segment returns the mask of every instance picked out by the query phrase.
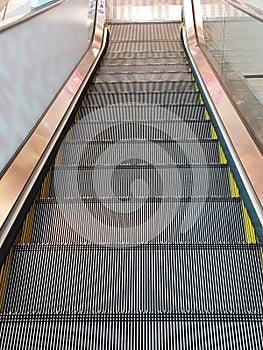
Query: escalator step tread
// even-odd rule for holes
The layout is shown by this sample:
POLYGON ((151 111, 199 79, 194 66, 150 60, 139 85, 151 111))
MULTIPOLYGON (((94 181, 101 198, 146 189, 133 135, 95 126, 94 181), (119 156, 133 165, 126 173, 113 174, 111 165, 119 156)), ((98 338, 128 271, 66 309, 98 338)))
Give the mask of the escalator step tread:
POLYGON ((181 51, 182 49, 182 45, 180 41, 177 41, 169 39, 171 40, 157 41, 122 41, 114 42, 110 41, 108 47, 107 52, 112 53, 122 53, 122 52, 126 53, 130 52, 134 53, 147 52, 157 52, 155 53, 163 52, 168 53, 166 52, 173 51, 181 51))
POLYGON ((94 121, 91 121, 91 114, 77 122, 69 132, 69 137, 73 140, 85 141, 89 140, 104 141, 137 140, 157 140, 187 140, 208 139, 212 138, 210 121, 182 120, 176 120, 169 111, 160 110, 160 117, 165 117, 156 121, 148 121, 156 112, 156 107, 153 109, 149 109, 148 113, 141 113, 137 112, 133 114, 130 109, 130 116, 118 107, 115 109, 101 108, 92 112, 92 117, 94 121), (135 117, 132 120, 132 114, 135 117))
POLYGON ((92 247, 88 245, 73 246, 27 245, 15 246, 13 254, 7 292, 3 309, 7 312, 32 313, 33 311, 42 313, 59 312, 71 313, 78 310, 87 313, 114 313, 118 312, 137 313, 145 311, 158 313, 183 311, 202 312, 209 310, 216 312, 226 313, 230 310, 234 313, 263 313, 263 276, 260 246, 248 244, 220 245, 199 244, 195 245, 176 244, 172 245, 135 246, 122 248, 116 247, 92 247))
POLYGON ((153 54, 149 53, 149 57, 143 59, 134 57, 132 58, 126 57, 118 58, 120 57, 112 58, 107 58, 107 56, 103 56, 101 63, 101 67, 114 67, 118 66, 129 67, 134 67, 134 68, 143 66, 147 65, 152 66, 163 67, 164 65, 169 66, 169 68, 173 67, 173 65, 178 66, 176 65, 181 66, 183 65, 187 67, 186 62, 186 58, 180 55, 177 57, 151 57, 152 55, 153 54))
POLYGON ((164 92, 148 93, 144 92, 140 93, 101 93, 91 92, 86 95, 86 100, 87 104, 102 106, 107 105, 136 103, 137 104, 167 105, 174 104, 185 104, 183 105, 195 104, 193 105, 199 104, 199 94, 196 92, 191 92, 164 92))
POLYGON ((157 40, 176 40, 180 39, 180 32, 177 23, 162 23, 164 24, 159 23, 158 25, 149 23, 140 23, 131 25, 129 24, 117 24, 111 25, 110 36, 110 41, 118 41, 122 38, 127 41, 142 40, 156 41, 157 40))
POLYGON ((66 343, 69 350, 77 349, 81 350, 92 349, 100 350, 111 349, 121 349, 130 350, 139 349, 144 350, 148 349, 157 350, 165 349, 170 350, 176 349, 181 350, 189 349, 194 350, 198 349, 207 350, 215 349, 244 350, 250 349, 257 350, 262 350, 263 326, 263 321, 262 317, 257 320, 224 320, 220 322, 206 319, 200 320, 176 321, 122 321, 118 319, 113 321, 97 321, 87 320, 83 317, 76 320, 66 316, 49 320, 45 317, 39 317, 39 320, 30 320, 29 316, 21 320, 18 316, 11 316, 4 321, 0 320, 0 331, 2 335, 0 342, 0 348, 5 349, 6 344, 10 344, 10 349, 23 350, 47 349, 52 350, 64 350, 66 343))
POLYGON ((97 120, 102 121, 112 120, 121 121, 129 120, 134 121, 140 121, 144 120, 151 121, 166 120, 164 119, 172 120, 176 119, 183 120, 196 120, 205 121, 205 109, 204 105, 197 104, 195 105, 176 104, 164 105, 153 105, 128 104, 124 105, 111 105, 100 107, 89 105, 81 108, 81 113, 84 118, 86 115, 89 121, 97 120))
POLYGON ((56 243, 60 244, 67 243, 95 242, 99 244, 115 242, 121 244, 126 242, 127 244, 147 242, 190 242, 194 243, 201 242, 217 243, 222 242, 244 242, 246 238, 241 200, 239 198, 211 199, 194 198, 190 200, 169 198, 161 204, 157 201, 148 201, 144 198, 131 200, 130 211, 135 202, 138 206, 138 213, 126 214, 125 210, 128 206, 118 198, 70 199, 59 200, 50 198, 45 200, 41 200, 36 203, 35 214, 31 236, 31 243, 56 243), (120 233, 120 227, 131 227, 136 223, 132 232, 134 236, 127 231, 120 233), (149 219, 153 213, 157 213, 153 220, 149 219), (165 220, 159 217, 165 214, 165 220), (116 215, 110 214, 112 210, 116 215), (74 222, 77 218, 78 222, 74 222))
POLYGON ((128 84, 141 83, 149 83, 147 82, 160 83, 167 82, 167 84, 174 82, 182 82, 186 83, 188 82, 192 82, 192 77, 190 72, 179 72, 175 73, 171 72, 160 73, 148 72, 144 73, 130 72, 132 73, 121 74, 123 73, 101 74, 101 73, 95 76, 93 83, 124 83, 128 84))
MULTIPOLYGON (((94 163, 95 167, 81 167, 81 164, 76 167, 70 166, 55 166, 53 174, 53 185, 51 185, 50 196, 57 194, 59 198, 66 197, 73 198, 80 194, 83 197, 96 197, 97 192, 106 197, 111 197, 113 193, 118 197, 122 198, 145 197, 156 198, 169 197, 195 197, 220 196, 222 197, 231 196, 228 168, 226 165, 219 165, 203 166, 199 165, 185 166, 178 165, 174 166, 160 167, 155 166, 155 162, 161 163, 165 158, 168 164, 171 156, 164 152, 153 149, 153 155, 146 154, 145 159, 150 162, 148 167, 137 166, 136 160, 131 161, 131 166, 120 166, 124 150, 121 146, 119 153, 117 148, 115 147, 113 152, 115 156, 115 162, 108 166, 103 166, 109 159, 108 152, 98 160, 91 153, 91 159, 94 163)), ((142 160, 143 154, 138 147, 136 154, 142 160)), ((130 155, 127 153, 126 160, 130 155)))
POLYGON ((155 59, 155 58, 162 59, 169 58, 169 59, 173 58, 177 59, 178 58, 182 59, 183 58, 185 59, 183 52, 178 50, 176 51, 173 50, 168 52, 162 51, 156 52, 152 51, 146 52, 106 52, 104 59, 136 59, 140 60, 155 59))
POLYGON ((142 81, 135 82, 133 81, 127 81, 122 79, 118 82, 98 82, 98 81, 90 86, 90 92, 97 92, 101 93, 108 92, 116 93, 131 92, 135 93, 140 92, 161 92, 165 91, 176 92, 195 92, 195 83, 189 80, 185 81, 162 81, 164 80, 158 81, 153 81, 150 77, 150 80, 142 82, 142 81))
MULTIPOLYGON (((133 150, 138 150, 144 155, 148 154, 153 154, 154 150, 159 149, 171 156, 169 162, 171 164, 217 164, 220 162, 218 149, 219 145, 217 140, 208 139, 206 140, 178 141, 172 142, 172 141, 152 143, 153 142, 135 141, 131 142, 125 141, 122 142, 123 152, 126 154, 132 154, 133 150)), ((61 165, 93 165, 96 158, 110 147, 112 146, 112 142, 93 142, 63 141, 61 149, 61 165)), ((116 159, 115 152, 111 153, 108 153, 107 162, 106 164, 116 164, 116 159)), ((156 165, 160 164, 168 165, 167 161, 164 157, 160 160, 156 159, 155 162, 156 165)), ((141 160, 142 164, 148 164, 148 160, 141 160)), ((130 164, 129 159, 125 162, 121 164, 130 164)))
POLYGON ((140 74, 163 74, 164 76, 167 74, 174 75, 179 73, 180 72, 189 73, 189 68, 186 64, 168 65, 157 65, 155 64, 149 65, 148 60, 143 64, 145 65, 127 65, 119 64, 114 66, 106 64, 105 65, 101 65, 97 72, 97 74, 101 75, 101 74, 105 75, 106 74, 119 74, 121 71, 121 74, 132 74, 132 73, 137 75, 140 74))

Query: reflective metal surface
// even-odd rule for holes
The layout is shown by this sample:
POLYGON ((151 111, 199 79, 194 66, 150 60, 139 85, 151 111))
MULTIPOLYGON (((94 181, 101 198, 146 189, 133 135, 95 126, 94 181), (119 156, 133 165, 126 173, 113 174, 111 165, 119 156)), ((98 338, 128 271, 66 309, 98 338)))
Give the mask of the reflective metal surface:
POLYGON ((44 117, 19 153, 2 178, 0 182, 0 222, 1 226, 0 245, 2 245, 16 217, 20 211, 26 198, 39 174, 43 165, 48 158, 52 148, 58 139, 61 131, 66 123, 69 116, 74 106, 74 102, 78 99, 96 64, 106 43, 107 31, 104 27, 105 15, 103 6, 97 10, 96 26, 93 41, 87 52, 50 107, 44 117))
POLYGON ((204 90, 207 90, 211 99, 213 110, 224 137, 244 183, 247 191, 254 205, 261 222, 263 223, 262 207, 263 203, 263 188, 262 184, 263 174, 263 158, 261 154, 247 130, 241 120, 239 116, 221 85, 214 71, 212 70, 198 44, 195 35, 191 0, 185 0, 184 4, 184 8, 186 27, 186 35, 189 49, 189 53, 200 75, 201 80, 204 84, 204 90))
POLYGON ((262 10, 247 3, 243 1, 237 0, 226 0, 226 2, 238 9, 248 14, 256 19, 261 20, 259 21, 263 22, 263 10, 262 10))

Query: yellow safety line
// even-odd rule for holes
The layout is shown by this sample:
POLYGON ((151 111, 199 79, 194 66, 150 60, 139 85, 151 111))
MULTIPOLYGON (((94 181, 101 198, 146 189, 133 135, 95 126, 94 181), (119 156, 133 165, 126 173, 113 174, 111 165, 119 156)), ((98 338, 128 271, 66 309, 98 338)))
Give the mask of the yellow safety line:
POLYGON ((35 202, 34 202, 31 207, 23 223, 22 228, 21 239, 20 243, 25 244, 31 243, 30 242, 30 237, 33 224, 35 209, 35 202))
POLYGON ((206 120, 210 120, 210 116, 206 108, 205 109, 204 116, 206 120))
POLYGON ((108 23, 106 23, 105 26, 108 30, 110 33, 110 24, 108 23))
POLYGON ((204 105, 204 102, 202 97, 200 93, 199 100, 200 104, 203 105, 204 105))
POLYGON ((79 109, 76 114, 74 119, 76 123, 77 122, 81 120, 81 114, 79 109))
POLYGON ((62 163, 62 152, 61 147, 60 147, 55 158, 55 160, 54 164, 57 165, 61 165, 62 163))
POLYGON ((223 164, 227 164, 227 160, 224 152, 220 144, 221 143, 218 143, 219 151, 219 155, 220 163, 223 164))
POLYGON ((199 88, 197 83, 195 83, 195 91, 198 92, 199 92, 199 88))
POLYGON ((40 194, 40 198, 48 198, 50 188, 51 176, 52 169, 49 169, 49 170, 46 175, 41 187, 40 194))
POLYGON ((12 252, 12 248, 6 259, 0 271, 0 312, 1 312, 3 308, 6 291, 7 287, 8 279, 10 268, 12 252))
POLYGON ((244 222, 246 234, 246 237, 247 243, 256 243, 256 238, 254 228, 251 221, 244 203, 242 199, 242 207, 244 222))
POLYGON ((240 197, 239 192, 239 190, 237 186, 233 175, 229 167, 228 169, 229 181, 231 193, 231 196, 235 198, 240 197))
POLYGON ((218 139, 217 134, 214 127, 212 123, 210 123, 211 131, 211 135, 212 139, 217 140, 218 139))

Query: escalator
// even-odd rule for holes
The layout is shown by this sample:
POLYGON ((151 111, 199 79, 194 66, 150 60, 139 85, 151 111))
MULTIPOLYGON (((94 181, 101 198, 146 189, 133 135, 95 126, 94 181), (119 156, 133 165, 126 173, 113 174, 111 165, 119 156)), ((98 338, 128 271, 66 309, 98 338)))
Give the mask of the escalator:
POLYGON ((53 165, 49 172, 21 230, 20 235, 1 271, 0 349, 262 349, 263 329, 263 284, 262 255, 251 220, 229 165, 227 157, 186 58, 181 40, 180 23, 157 23, 117 24, 111 23, 108 48, 74 122, 62 143, 53 165))

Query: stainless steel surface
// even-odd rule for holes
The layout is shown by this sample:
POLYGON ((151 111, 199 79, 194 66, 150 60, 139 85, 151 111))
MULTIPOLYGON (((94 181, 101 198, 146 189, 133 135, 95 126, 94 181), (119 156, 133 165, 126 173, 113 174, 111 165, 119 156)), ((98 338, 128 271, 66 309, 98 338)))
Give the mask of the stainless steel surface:
POLYGON ((263 10, 245 2, 246 1, 234 0, 224 0, 228 3, 236 8, 249 15, 262 22, 263 22, 263 10))
POLYGON ((263 225, 263 215, 262 211, 263 199, 263 188, 262 184, 263 174, 263 158, 232 104, 229 99, 217 77, 206 59, 197 42, 195 34, 191 0, 184 0, 184 6, 185 20, 186 26, 185 37, 188 43, 189 53, 192 58, 203 85, 204 90, 208 92, 208 99, 211 103, 212 108, 223 135, 242 178, 248 193, 254 205, 259 218, 263 225))
POLYGON ((0 182, 0 222, 1 226, 0 245, 2 245, 15 219, 22 207, 24 202, 41 170, 41 165, 45 163, 53 146, 59 137, 59 133, 63 128, 74 106, 74 103, 78 98, 85 84, 89 78, 95 65, 99 58, 101 51, 106 44, 106 29, 104 28, 105 14, 98 11, 97 14, 95 31, 93 41, 89 49, 48 110, 35 130, 3 176, 0 182))

